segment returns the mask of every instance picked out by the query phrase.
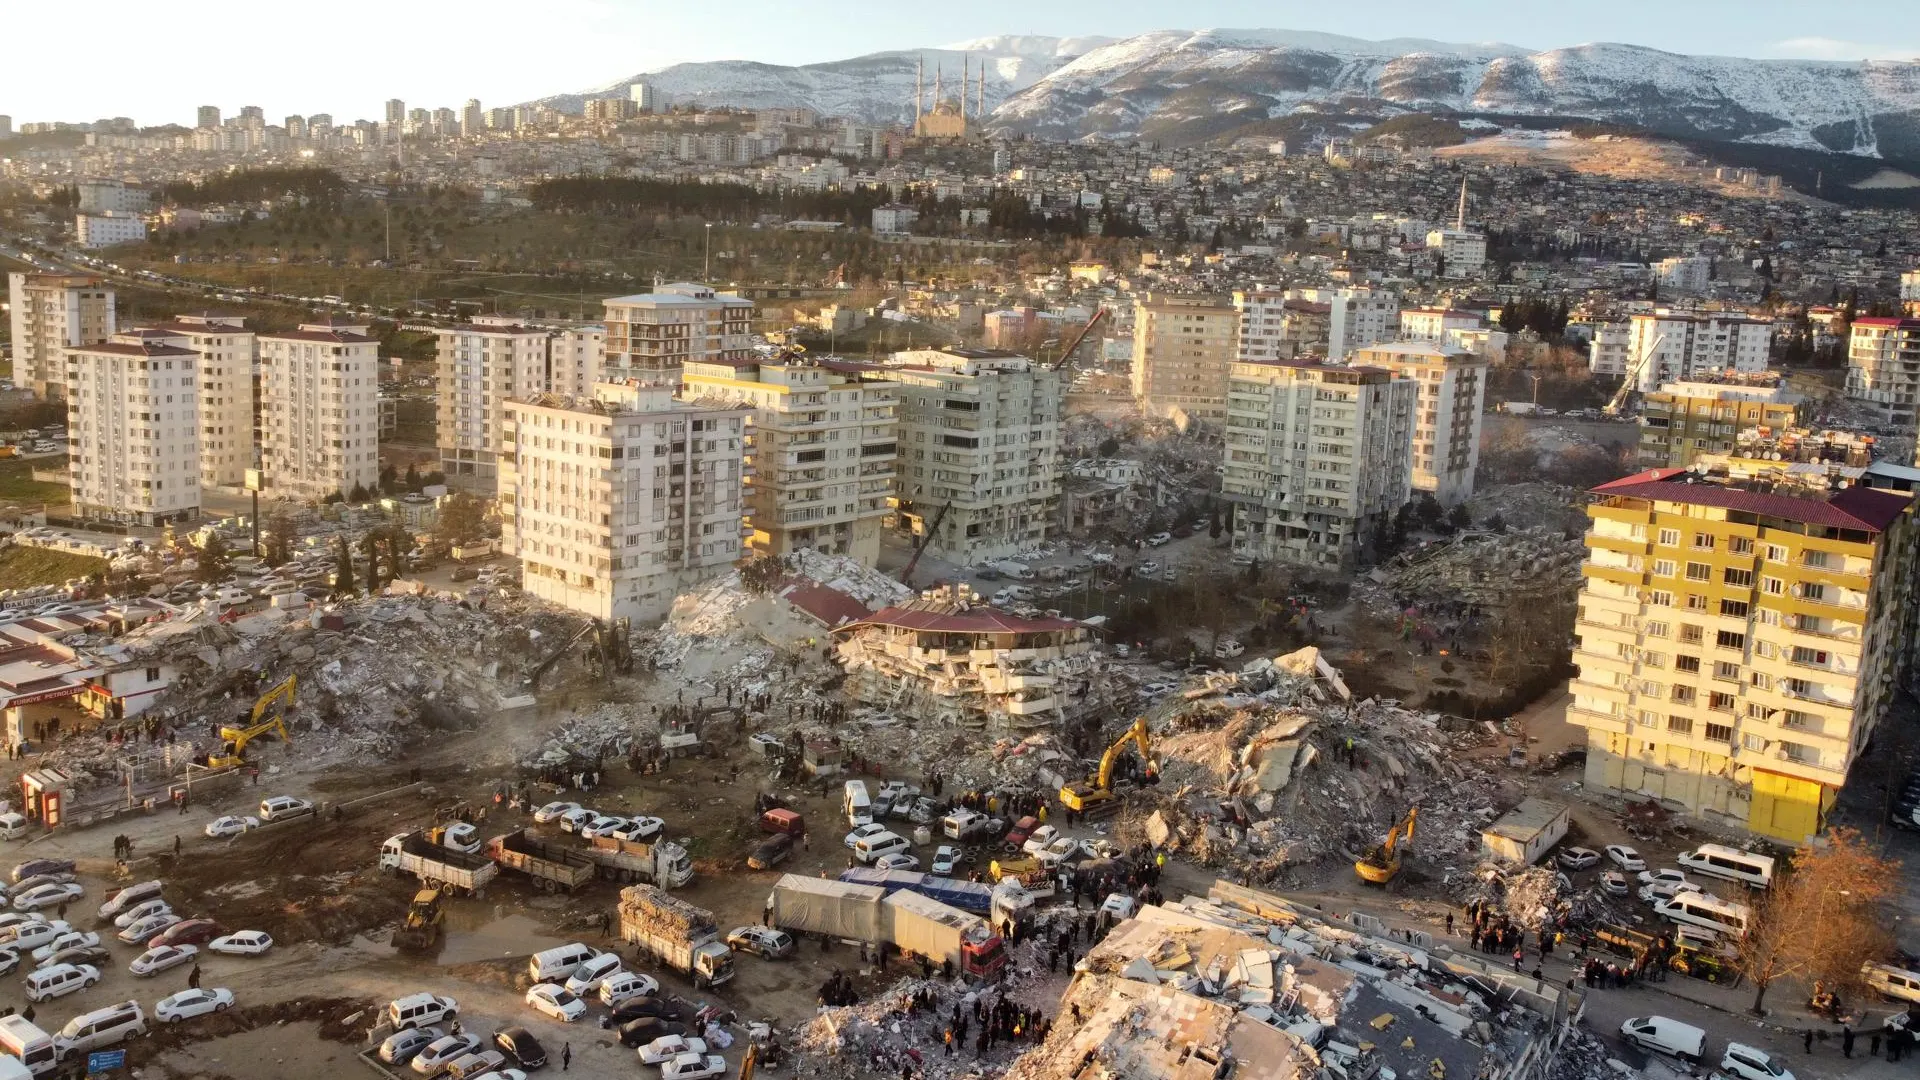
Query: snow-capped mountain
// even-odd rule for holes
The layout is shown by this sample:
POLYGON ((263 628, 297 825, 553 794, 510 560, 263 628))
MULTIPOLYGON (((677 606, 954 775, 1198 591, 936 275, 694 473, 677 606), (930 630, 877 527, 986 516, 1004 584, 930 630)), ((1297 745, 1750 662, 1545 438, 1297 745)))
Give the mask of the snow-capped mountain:
POLYGON ((938 71, 946 97, 957 97, 963 64, 984 73, 989 126, 1002 133, 1065 138, 1140 138, 1189 143, 1250 133, 1299 113, 1381 116, 1412 112, 1590 118, 1647 128, 1662 133, 1877 156, 1920 158, 1920 62, 1832 62, 1689 56, 1623 44, 1590 44, 1539 52, 1500 43, 1461 44, 1409 39, 1370 41, 1323 33, 1279 30, 1164 30, 1118 40, 1005 35, 927 49, 882 52, 829 63, 789 66, 740 61, 679 64, 589 92, 548 98, 542 103, 577 112, 585 98, 624 95, 632 81, 649 81, 673 100, 752 107, 801 106, 875 123, 910 119, 916 64, 923 63, 929 98, 938 71))
POLYGON ((1645 127, 1665 133, 1872 155, 1920 156, 1920 63, 1796 61, 1687 56, 1622 44, 1595 44, 1536 52, 1498 44, 1464 45, 1398 40, 1373 42, 1330 35, 1261 30, 1157 31, 1092 49, 1009 99, 991 117, 992 126, 1007 133, 1196 141, 1302 111, 1402 112, 1414 111, 1584 117, 1645 127))
MULTIPOLYGON (((847 116, 879 124, 911 119, 917 65, 924 65, 924 88, 930 104, 937 77, 946 98, 958 98, 965 66, 970 88, 984 71, 984 100, 987 111, 1088 50, 1109 44, 1112 38, 1003 35, 926 49, 882 52, 827 63, 787 66, 746 61, 686 63, 635 76, 592 91, 556 96, 538 102, 568 112, 579 112, 585 99, 626 95, 634 81, 652 84, 672 101, 755 108, 810 107, 828 115, 847 116)), ((979 92, 969 88, 967 105, 970 115, 977 104, 979 92)))

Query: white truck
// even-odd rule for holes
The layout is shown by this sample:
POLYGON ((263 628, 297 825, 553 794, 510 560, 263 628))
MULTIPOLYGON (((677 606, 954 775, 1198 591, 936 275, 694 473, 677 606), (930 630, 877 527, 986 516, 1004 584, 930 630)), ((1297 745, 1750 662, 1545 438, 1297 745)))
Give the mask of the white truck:
POLYGON ((426 884, 478 896, 498 874, 499 868, 493 861, 481 855, 463 852, 431 842, 421 831, 393 835, 382 844, 378 867, 397 875, 412 874, 426 884))
POLYGON ((601 876, 614 881, 651 884, 666 889, 684 887, 693 877, 689 854, 683 846, 675 842, 662 840, 651 842, 628 841, 610 837, 596 837, 582 853, 601 868, 601 876))
POLYGON ((633 885, 622 889, 618 911, 622 939, 636 945, 641 953, 689 977, 697 990, 709 990, 731 980, 735 973, 732 950, 722 939, 712 914, 650 885, 633 885))
POLYGON ((1003 940, 994 934, 986 919, 912 890, 787 874, 776 885, 765 904, 767 917, 776 928, 871 944, 894 944, 903 954, 924 955, 939 961, 951 961, 959 971, 976 978, 990 979, 1006 966, 1007 955, 1003 940))

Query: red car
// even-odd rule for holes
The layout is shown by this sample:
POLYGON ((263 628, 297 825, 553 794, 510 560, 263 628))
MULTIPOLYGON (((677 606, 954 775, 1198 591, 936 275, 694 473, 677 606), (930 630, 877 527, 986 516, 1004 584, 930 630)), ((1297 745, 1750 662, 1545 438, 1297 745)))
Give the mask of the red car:
POLYGON ((1019 850, 1031 834, 1038 827, 1039 821, 1035 816, 1029 815, 1019 818, 1013 828, 1005 837, 1005 843, 1008 848, 1015 850, 1019 850))
POLYGON ((210 919, 189 919, 172 925, 148 941, 149 947, 188 945, 203 946, 224 933, 220 925, 210 919))

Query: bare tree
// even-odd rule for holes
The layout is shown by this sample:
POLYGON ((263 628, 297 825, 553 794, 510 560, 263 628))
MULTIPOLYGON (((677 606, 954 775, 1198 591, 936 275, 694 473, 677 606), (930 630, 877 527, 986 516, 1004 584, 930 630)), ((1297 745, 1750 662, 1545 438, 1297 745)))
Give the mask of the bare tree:
POLYGON ((1803 846, 1791 858, 1791 873, 1781 878, 1755 908, 1753 922, 1740 947, 1739 972, 1756 986, 1751 1011, 1760 1015, 1768 988, 1778 979, 1817 980, 1836 989, 1858 986, 1862 965, 1887 953, 1892 940, 1885 923, 1885 907, 1900 871, 1897 863, 1878 857, 1853 829, 1834 828, 1820 844, 1803 846))

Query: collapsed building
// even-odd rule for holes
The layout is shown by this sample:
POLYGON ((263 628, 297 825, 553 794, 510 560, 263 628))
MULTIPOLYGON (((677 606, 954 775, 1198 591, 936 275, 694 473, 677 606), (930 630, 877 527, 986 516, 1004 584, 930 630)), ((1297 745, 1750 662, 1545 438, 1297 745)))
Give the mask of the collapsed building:
POLYGON ((1573 989, 1500 968, 1414 933, 1405 941, 1364 916, 1345 921, 1256 890, 1216 881, 1206 896, 1149 906, 1114 928, 1080 963, 1046 1042, 1014 1063, 1007 1080, 1241 1077, 1274 1080, 1424 1076, 1436 1080, 1530 1080, 1562 1067, 1585 1002, 1573 989))
POLYGON ((839 629, 835 652, 847 672, 846 694, 863 704, 962 727, 1023 730, 1069 724, 1103 701, 1107 680, 1096 677, 1104 661, 1095 652, 1092 628, 1082 622, 1051 616, 1024 618, 981 605, 958 587, 931 590, 918 599, 887 608, 839 629))

